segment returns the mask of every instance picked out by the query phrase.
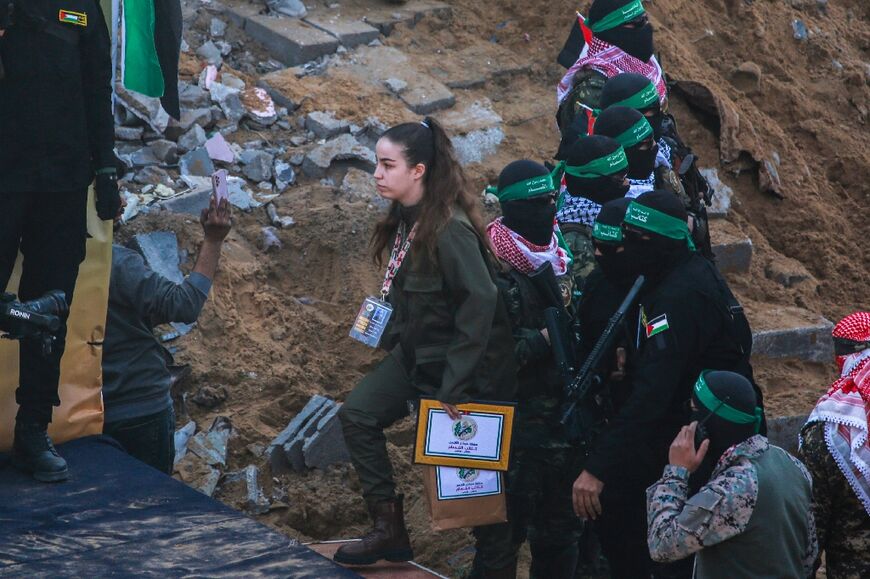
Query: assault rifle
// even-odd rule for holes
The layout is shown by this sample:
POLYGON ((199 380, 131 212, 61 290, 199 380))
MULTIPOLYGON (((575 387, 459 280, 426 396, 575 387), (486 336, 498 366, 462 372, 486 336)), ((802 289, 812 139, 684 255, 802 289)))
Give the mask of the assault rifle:
POLYGON ((554 359, 560 374, 567 385, 573 376, 575 363, 574 350, 569 331, 570 317, 565 307, 561 291, 550 263, 546 262, 528 276, 530 280, 550 305, 544 311, 547 331, 554 359))
POLYGON ((617 331, 628 311, 634 304, 645 280, 641 274, 636 280, 619 307, 611 316, 606 327, 575 377, 566 388, 566 401, 563 414, 560 422, 567 432, 570 440, 580 440, 589 442, 595 425, 601 423, 601 415, 592 398, 605 381, 597 372, 604 357, 612 352, 617 336, 617 331))

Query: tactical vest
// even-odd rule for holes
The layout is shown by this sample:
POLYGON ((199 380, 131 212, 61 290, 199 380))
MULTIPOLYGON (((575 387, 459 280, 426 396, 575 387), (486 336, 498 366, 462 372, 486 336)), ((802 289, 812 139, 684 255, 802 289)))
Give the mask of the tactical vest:
POLYGON ((742 577, 756 579, 805 579, 801 556, 808 551, 808 529, 807 514, 810 508, 812 491, 810 483, 781 448, 772 445, 759 457, 752 460, 758 476, 758 495, 755 507, 744 532, 714 546, 705 548, 696 557, 695 577, 699 579, 732 579, 742 577))

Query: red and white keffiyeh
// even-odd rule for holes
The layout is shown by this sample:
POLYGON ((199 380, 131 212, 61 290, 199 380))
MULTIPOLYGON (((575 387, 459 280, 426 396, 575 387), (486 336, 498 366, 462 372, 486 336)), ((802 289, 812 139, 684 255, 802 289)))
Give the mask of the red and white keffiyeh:
POLYGON ((549 246, 536 245, 525 239, 502 223, 503 218, 499 218, 487 225, 487 233, 493 245, 497 257, 508 264, 520 273, 529 275, 546 262, 551 262, 556 277, 566 274, 569 262, 567 252, 559 245, 556 233, 558 225, 554 223, 554 231, 549 246))
MULTIPOLYGON (((820 398, 807 422, 824 422, 826 445, 867 512, 870 515, 870 445, 868 441, 868 425, 870 414, 870 348, 845 356, 838 356, 837 361, 841 371, 841 377, 831 385, 827 393, 820 398)), ((833 336, 861 342, 870 340, 870 312, 857 312, 841 320, 833 329, 833 336)))
POLYGON ((648 62, 644 62, 628 54, 618 47, 593 36, 591 42, 587 42, 580 54, 579 58, 563 77, 557 88, 557 104, 561 104, 572 88, 574 78, 580 70, 590 68, 603 74, 609 79, 621 73, 634 73, 641 74, 649 79, 655 84, 661 104, 665 104, 667 89, 664 79, 662 70, 654 55, 648 62))

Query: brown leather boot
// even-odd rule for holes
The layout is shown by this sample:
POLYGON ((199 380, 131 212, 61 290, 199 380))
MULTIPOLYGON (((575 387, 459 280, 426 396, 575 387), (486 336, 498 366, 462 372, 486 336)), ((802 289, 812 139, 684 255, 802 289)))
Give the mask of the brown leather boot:
POLYGON ((401 562, 413 559, 413 553, 407 531, 404 524, 403 507, 403 495, 399 495, 397 498, 379 502, 369 506, 370 515, 373 521, 373 528, 358 541, 343 546, 334 554, 334 560, 339 563, 351 565, 366 565, 373 564, 382 559, 393 562, 401 562))

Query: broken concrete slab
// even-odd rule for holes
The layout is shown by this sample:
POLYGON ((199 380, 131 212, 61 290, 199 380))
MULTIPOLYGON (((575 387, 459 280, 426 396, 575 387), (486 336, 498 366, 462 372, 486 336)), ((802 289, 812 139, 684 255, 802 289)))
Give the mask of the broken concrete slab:
POLYGON ((234 151, 229 145, 221 133, 217 132, 204 143, 205 146, 211 159, 227 163, 231 163, 235 162, 236 158, 234 151))
POLYGON ((228 6, 227 11, 233 20, 240 23, 246 33, 252 38, 264 46, 274 58, 286 65, 293 66, 305 63, 325 55, 334 53, 339 45, 339 40, 328 33, 302 21, 288 18, 280 18, 258 14, 256 8, 249 6, 238 7, 228 6))
POLYGON ((452 7, 447 3, 425 0, 412 0, 401 5, 385 4, 381 7, 369 10, 363 18, 366 22, 379 30, 383 35, 388 36, 392 34, 396 25, 402 23, 412 27, 426 17, 434 17, 448 19, 452 17, 452 7))
POLYGON ((434 54, 414 58, 419 67, 451 89, 468 89, 479 88, 489 81, 529 73, 531 68, 528 64, 518 57, 515 52, 494 43, 479 43, 451 53, 449 58, 434 54))
POLYGON ((718 220, 711 228, 711 239, 713 252, 715 256, 717 266, 722 273, 745 273, 749 271, 751 265, 753 250, 753 245, 751 239, 742 234, 735 225, 723 220, 718 220))
POLYGON ((183 458, 187 451, 187 446, 189 439, 195 434, 196 426, 196 422, 190 421, 183 427, 175 431, 174 436, 174 440, 175 454, 173 464, 178 463, 183 458))
POLYGON ((229 485, 234 485, 243 484, 245 489, 245 496, 243 507, 246 511, 252 514, 263 514, 270 509, 270 503, 263 492, 259 482, 259 469, 254 465, 248 465, 244 470, 228 473, 223 478, 222 489, 229 485))
POLYGON ((374 152, 360 143, 352 136, 348 134, 343 134, 334 139, 316 147, 307 153, 303 161, 302 168, 305 174, 313 178, 323 178, 332 164, 338 161, 351 161, 360 163, 367 168, 373 171, 376 163, 376 158, 374 152))
POLYGON ((252 87, 241 92, 240 96, 242 104, 249 118, 253 121, 263 126, 270 126, 276 122, 278 118, 278 113, 275 107, 274 101, 265 89, 258 87, 252 87))
POLYGON ((291 441, 296 435, 302 426, 311 419, 320 408, 330 400, 325 397, 320 395, 314 395, 303 408, 290 422, 272 441, 265 452, 268 459, 273 473, 276 474, 289 472, 290 466, 283 452, 283 446, 291 441))
POLYGON ((179 169, 182 176, 190 176, 209 177, 214 173, 215 169, 214 165, 209 155, 207 147, 199 147, 187 153, 181 157, 179 164, 179 169))
POLYGON ((142 127, 137 127, 115 126, 115 136, 116 140, 127 141, 141 141, 143 136, 144 128, 142 127))
POLYGON ((304 21, 338 39, 342 45, 348 48, 352 48, 362 44, 367 44, 380 36, 380 30, 362 21, 343 17, 339 14, 317 14, 306 17, 304 21))
POLYGON ((210 198, 212 194, 211 189, 210 178, 206 187, 197 187, 187 193, 161 202, 161 206, 166 210, 175 213, 185 214, 198 217, 203 209, 208 207, 210 198))
POLYGON ((707 209, 707 213, 710 218, 725 218, 730 210, 733 193, 733 189, 719 179, 718 171, 714 168, 702 168, 698 170, 706 180, 713 192, 712 204, 707 209))
POLYGON ((130 242, 130 247, 141 254, 146 264, 152 270, 161 276, 175 283, 183 283, 184 277, 180 269, 177 238, 174 232, 167 231, 157 231, 149 233, 136 234, 130 242))
POLYGON ((228 453, 228 444, 232 431, 232 425, 228 418, 223 416, 218 416, 214 420, 208 431, 202 431, 198 433, 188 441, 188 450, 202 459, 208 464, 212 466, 218 465, 225 466, 228 453))
POLYGON ((317 425, 316 432, 309 437, 304 444, 302 449, 305 465, 309 468, 325 469, 329 466, 334 464, 350 462, 350 456, 345 442, 342 427, 338 415, 341 406, 337 404, 321 418, 317 425))
POLYGON ((272 167, 274 159, 273 155, 261 150, 248 149, 241 152, 239 159, 243 166, 242 170, 245 176, 253 181, 258 182, 269 180, 272 178, 272 167))
POLYGON ((251 191, 246 186, 244 179, 231 175, 228 179, 228 201, 235 207, 244 211, 249 211, 255 208, 262 206, 262 204, 254 199, 251 191))
POLYGON ((350 168, 345 175, 339 190, 350 200, 363 200, 379 208, 385 208, 389 206, 390 202, 380 196, 377 192, 375 179, 373 175, 365 171, 354 168, 350 168))
POLYGON ((797 455, 799 433, 808 419, 808 415, 800 415, 798 416, 791 416, 771 418, 767 419, 768 432, 767 437, 771 443, 784 449, 794 455, 797 455))
POLYGON ((762 320, 762 324, 756 324, 750 315, 750 321, 754 325, 752 354, 771 358, 795 358, 815 362, 829 362, 834 358, 833 344, 831 333, 833 329, 833 323, 821 316, 800 308, 792 307, 774 307, 757 317, 762 320))
POLYGON ((116 94, 121 105, 132 114, 146 123, 156 132, 160 134, 164 133, 169 123, 170 117, 168 113, 163 109, 159 99, 150 97, 134 92, 126 90, 119 82, 116 86, 116 94))
POLYGON ((386 81, 392 79, 400 80, 408 84, 399 97, 409 109, 418 114, 425 115, 435 111, 453 106, 456 100, 452 92, 443 84, 431 76, 423 72, 413 65, 407 55, 392 47, 378 46, 380 47, 362 47, 345 63, 339 64, 358 77, 382 90, 386 81))
POLYGON ((198 125, 204 129, 208 128, 213 124, 214 120, 211 109, 207 107, 202 108, 182 110, 179 121, 172 119, 164 132, 165 136, 169 139, 176 140, 182 135, 188 132, 194 125, 198 125))
POLYGON ((178 138, 178 146, 182 153, 191 151, 206 144, 207 140, 207 136, 203 128, 199 125, 194 125, 191 129, 178 138))
POLYGON ((501 116, 496 113, 488 99, 484 98, 476 101, 461 103, 452 109, 442 113, 437 117, 451 137, 458 161, 463 165, 481 162, 490 156, 496 153, 505 136, 502 126, 503 122, 501 116))
POLYGON ((327 402, 318 409, 307 422, 302 425, 293 438, 288 443, 283 446, 283 451, 285 456, 293 470, 297 472, 301 472, 305 470, 305 461, 303 451, 304 446, 308 438, 316 432, 320 419, 325 416, 334 408, 336 403, 331 400, 327 400, 327 402))
POLYGON ((350 131, 349 123, 342 120, 336 119, 333 112, 314 111, 305 116, 305 128, 309 131, 313 132, 316 138, 323 139, 328 139, 350 131))

